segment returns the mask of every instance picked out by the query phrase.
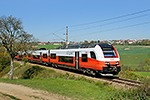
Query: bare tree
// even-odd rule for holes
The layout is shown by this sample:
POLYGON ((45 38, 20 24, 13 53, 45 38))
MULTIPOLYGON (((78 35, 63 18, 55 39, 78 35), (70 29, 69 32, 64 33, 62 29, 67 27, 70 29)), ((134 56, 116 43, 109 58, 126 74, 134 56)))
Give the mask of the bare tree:
POLYGON ((28 48, 31 48, 31 45, 35 39, 34 39, 33 35, 27 34, 23 29, 22 22, 21 20, 11 16, 11 15, 7 17, 6 16, 2 16, 0 19, 0 41, 3 47, 5 47, 11 58, 11 63, 10 80, 14 79, 13 78, 13 74, 14 70, 13 61, 17 52, 20 51, 20 52, 24 52, 30 49, 28 48))

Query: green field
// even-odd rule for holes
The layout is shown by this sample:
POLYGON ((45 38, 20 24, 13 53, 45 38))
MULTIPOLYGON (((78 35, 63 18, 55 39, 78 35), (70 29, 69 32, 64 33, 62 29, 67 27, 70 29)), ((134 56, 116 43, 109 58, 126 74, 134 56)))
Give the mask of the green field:
POLYGON ((133 68, 139 68, 139 67, 140 64, 144 64, 144 62, 146 58, 150 58, 150 47, 142 46, 127 46, 117 45, 114 47, 116 47, 119 53, 121 62, 121 66, 123 64, 125 66, 127 66, 133 68))
POLYGON ((150 77, 150 72, 135 72, 135 73, 145 77, 150 77))
POLYGON ((58 46, 63 46, 61 45, 41 45, 36 48, 46 48, 47 50, 50 49, 54 49, 60 47, 58 46))

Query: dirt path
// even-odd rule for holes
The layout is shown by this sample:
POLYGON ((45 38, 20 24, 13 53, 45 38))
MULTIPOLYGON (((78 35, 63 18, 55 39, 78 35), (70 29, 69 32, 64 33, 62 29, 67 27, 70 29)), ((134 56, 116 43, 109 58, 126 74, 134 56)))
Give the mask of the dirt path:
POLYGON ((68 98, 58 95, 46 92, 46 91, 31 89, 31 88, 20 85, 16 85, 7 83, 0 82, 0 100, 13 100, 15 99, 9 97, 12 96, 16 98, 15 100, 17 99, 20 100, 18 99, 25 100, 70 100, 72 99, 68 98), (7 96, 8 95, 10 96, 7 96))

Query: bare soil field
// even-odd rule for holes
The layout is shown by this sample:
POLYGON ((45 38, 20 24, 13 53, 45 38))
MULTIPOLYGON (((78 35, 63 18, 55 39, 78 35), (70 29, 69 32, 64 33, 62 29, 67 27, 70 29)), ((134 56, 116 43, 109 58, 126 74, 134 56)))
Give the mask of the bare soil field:
POLYGON ((70 98, 64 97, 60 95, 49 93, 47 91, 37 90, 27 87, 21 85, 17 85, 6 83, 0 82, 0 100, 71 100, 70 98), (11 98, 11 96, 13 97, 15 98, 11 98))

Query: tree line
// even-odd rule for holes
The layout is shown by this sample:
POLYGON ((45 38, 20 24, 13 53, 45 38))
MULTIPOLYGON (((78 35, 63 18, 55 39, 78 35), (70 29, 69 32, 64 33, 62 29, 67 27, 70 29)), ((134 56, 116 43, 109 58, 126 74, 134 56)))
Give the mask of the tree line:
POLYGON ((119 42, 120 40, 106 41, 99 41, 101 40, 96 41, 92 40, 93 41, 86 41, 88 40, 78 42, 76 43, 72 42, 72 41, 69 43, 70 45, 75 44, 87 44, 100 43, 108 43, 114 45, 137 45, 146 46, 150 46, 150 40, 144 40, 144 38, 141 42, 135 41, 137 42, 133 42, 131 43, 126 40, 122 41, 124 42, 119 42))

